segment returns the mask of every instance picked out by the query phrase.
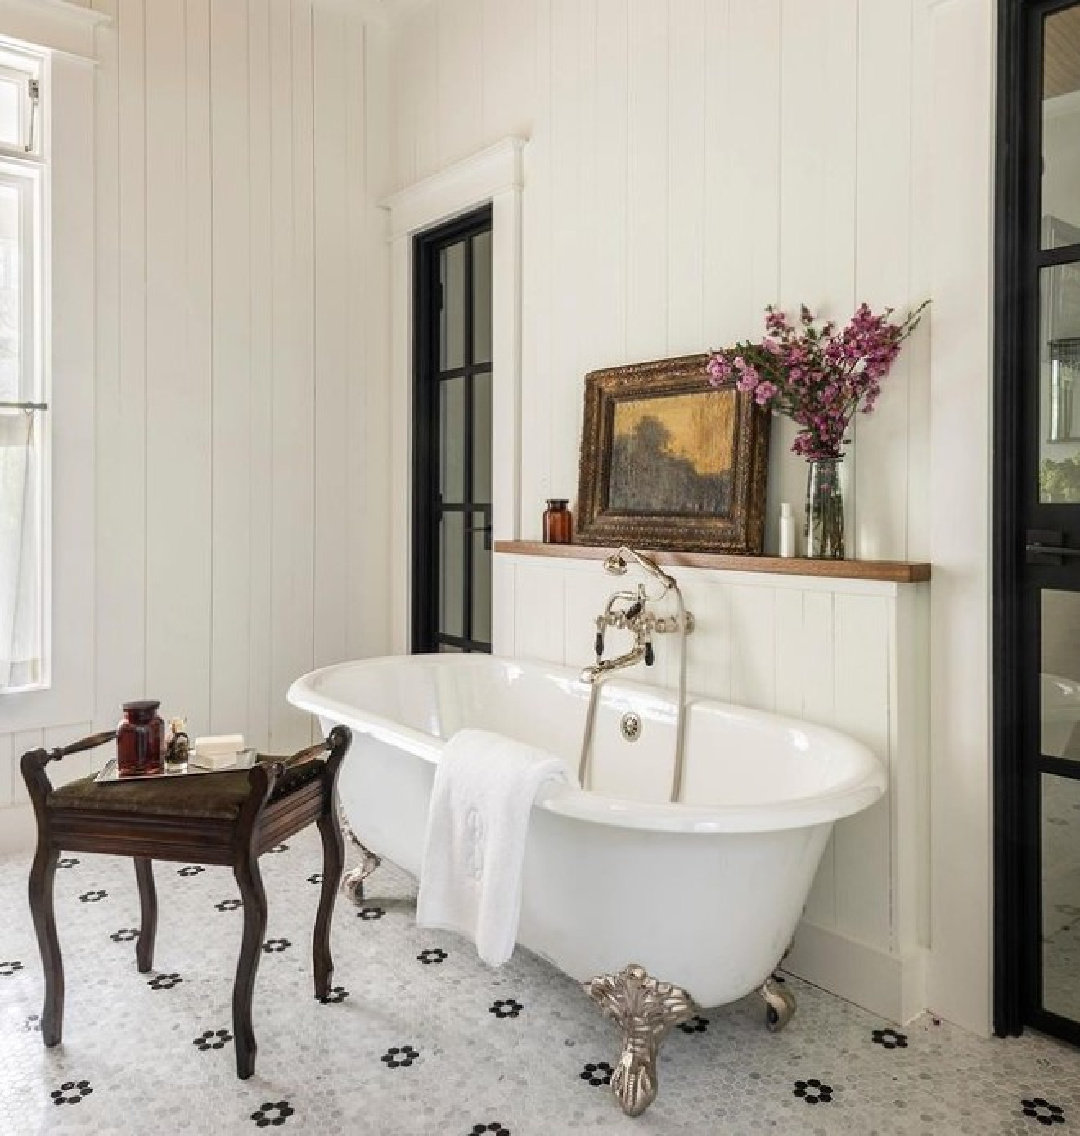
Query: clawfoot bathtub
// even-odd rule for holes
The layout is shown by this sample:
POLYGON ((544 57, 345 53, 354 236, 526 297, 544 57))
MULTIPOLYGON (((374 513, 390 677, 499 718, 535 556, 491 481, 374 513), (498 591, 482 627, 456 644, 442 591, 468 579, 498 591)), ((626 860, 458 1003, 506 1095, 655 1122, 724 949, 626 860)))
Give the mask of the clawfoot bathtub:
MULTIPOLYGON (((600 692, 594 732, 590 792, 565 784, 544 788, 531 814, 526 846, 519 942, 577 980, 624 1031, 624 1051, 613 1084, 623 1110, 636 1116, 656 1097, 656 1052, 666 1031, 696 1008, 726 1004, 761 989, 769 1028, 781 1028, 795 1009, 790 996, 769 979, 792 938, 833 823, 878 801, 886 787, 886 770, 866 746, 827 728, 691 696, 688 708, 683 802, 669 803, 676 710, 672 693, 611 678, 600 692)), ((350 826, 362 843, 414 874, 418 872, 434 769, 446 739, 465 726, 493 731, 558 753, 575 769, 589 691, 571 668, 486 655, 446 655, 377 658, 324 668, 297 679, 288 693, 289 702, 318 716, 325 732, 339 722, 354 730, 353 753, 339 775, 340 798, 350 826)))

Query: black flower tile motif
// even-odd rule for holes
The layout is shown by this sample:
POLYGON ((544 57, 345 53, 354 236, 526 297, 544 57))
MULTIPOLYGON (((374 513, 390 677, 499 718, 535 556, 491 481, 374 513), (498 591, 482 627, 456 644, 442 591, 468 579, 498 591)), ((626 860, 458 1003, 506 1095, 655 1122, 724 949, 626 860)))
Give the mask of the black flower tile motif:
POLYGON ((888 1050, 908 1047, 908 1040, 907 1035, 890 1028, 873 1030, 871 1035, 873 1043, 879 1045, 888 1050))
POLYGON ((59 858, 56 866, 60 869, 69 869, 77 866, 80 862, 78 858, 70 857, 59 858))
POLYGON ((1065 1124, 1064 1111, 1060 1106, 1050 1103, 1042 1098, 1034 1098, 1021 1100, 1023 1115, 1035 1119, 1041 1124, 1048 1126, 1055 1124, 1065 1124))
POLYGON ((188 865, 177 870, 177 874, 182 877, 191 877, 203 873, 205 870, 204 866, 195 864, 197 865, 188 865))
POLYGON ((489 1013, 493 1014, 496 1018, 517 1018, 525 1006, 513 999, 504 999, 502 1000, 496 1000, 489 1008, 489 1013))
POLYGON ((392 1047, 379 1059, 390 1068, 406 1067, 411 1066, 419 1056, 419 1052, 409 1044, 399 1047, 392 1047))
POLYGON ((274 1102, 264 1102, 256 1111, 251 1114, 251 1118, 258 1127, 275 1126, 282 1126, 290 1116, 294 1115, 295 1111, 286 1100, 274 1102))
POLYGON ((158 974, 147 981, 147 985, 154 990, 169 990, 183 981, 182 977, 178 973, 158 974))
POLYGON ((80 902, 87 903, 95 903, 107 897, 108 893, 104 890, 94 890, 83 893, 79 897, 80 902))
POLYGON ((824 1084, 819 1079, 814 1079, 796 1081, 794 1087, 794 1095, 804 1100, 806 1104, 813 1105, 820 1103, 831 1103, 833 1090, 831 1086, 824 1084))
POLYGON ((580 1079, 584 1080, 594 1087, 609 1085, 614 1071, 612 1066, 606 1062, 587 1063, 579 1075, 580 1079))
POLYGON ((705 1032, 710 1024, 709 1019, 696 1014, 694 1017, 686 1021, 678 1023, 678 1028, 683 1032, 687 1034, 693 1034, 705 1032))
POLYGON ((285 843, 280 843, 268 849, 268 854, 279 854, 287 852, 289 849, 289 845, 285 843))
POLYGON ((110 935, 110 939, 114 942, 120 943, 134 941, 138 936, 139 930, 131 928, 124 928, 116 931, 110 935))
POLYGON ((26 1032, 41 1032, 41 1020, 39 1014, 31 1014, 25 1019, 24 1028, 26 1032))
POLYGON ((225 912, 235 910, 242 907, 242 900, 238 898, 231 898, 220 901, 214 905, 219 912, 225 912))
POLYGON ((375 906, 365 906, 359 910, 358 917, 363 920, 368 921, 382 919, 386 912, 383 908, 375 906))
POLYGON ((292 944, 288 939, 280 938, 273 938, 265 941, 262 946, 263 953, 280 953, 288 949, 292 944))
POLYGON ((482 1123, 475 1124, 470 1131, 469 1136, 484 1136, 484 1134, 490 1133, 494 1136, 511 1136, 510 1130, 504 1126, 501 1122, 493 1121, 486 1124, 482 1123))
POLYGON ((341 986, 336 986, 331 988, 328 994, 319 1000, 324 1004, 337 1003, 343 1002, 349 995, 349 991, 345 988, 341 986))
POLYGON ((308 876, 307 880, 310 884, 317 885, 321 884, 323 876, 321 872, 315 872, 308 876))
POLYGON ((417 957, 418 961, 425 965, 441 964, 448 956, 447 952, 440 948, 426 948, 417 957))
POLYGON ((67 1104, 75 1106, 94 1091, 88 1079, 77 1082, 68 1081, 61 1084, 59 1088, 51 1092, 51 1097, 54 1104, 58 1106, 67 1104))
POLYGON ((17 972, 24 969, 24 964, 20 961, 14 959, 9 961, 0 961, 0 977, 11 977, 17 972))
POLYGON ((232 1034, 226 1028, 216 1030, 208 1030, 193 1040, 193 1044, 201 1051, 218 1050, 224 1048, 227 1043, 233 1040, 232 1034))

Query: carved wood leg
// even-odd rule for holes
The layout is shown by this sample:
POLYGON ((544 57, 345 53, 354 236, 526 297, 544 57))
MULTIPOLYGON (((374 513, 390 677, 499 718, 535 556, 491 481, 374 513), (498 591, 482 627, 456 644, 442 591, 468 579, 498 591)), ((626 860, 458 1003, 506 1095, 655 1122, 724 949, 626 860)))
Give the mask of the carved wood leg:
POLYGON ((63 966, 56 929, 53 893, 53 886, 59 850, 39 842, 29 877, 29 901, 44 972, 45 996, 42 1017, 42 1038, 48 1048, 61 1042, 65 991, 63 966))
POLYGON ((315 997, 320 1000, 326 999, 330 991, 333 969, 333 963, 330 946, 330 930, 337 891, 340 883, 344 865, 344 843, 335 808, 331 807, 323 812, 316 823, 322 840, 323 856, 323 868, 320 898, 313 934, 313 960, 315 997))
POLYGON ((246 853, 234 867, 234 874, 243 900, 244 922, 243 936, 233 993, 233 1031, 235 1039, 237 1071, 239 1079, 247 1079, 253 1074, 257 1049, 252 1022, 252 1001, 254 985, 267 924, 267 902, 257 858, 253 853, 246 853))
POLYGON ((137 966, 140 973, 146 973, 152 969, 157 925, 157 900, 151 859, 136 856, 134 863, 140 898, 141 914, 141 925, 136 947, 137 966))

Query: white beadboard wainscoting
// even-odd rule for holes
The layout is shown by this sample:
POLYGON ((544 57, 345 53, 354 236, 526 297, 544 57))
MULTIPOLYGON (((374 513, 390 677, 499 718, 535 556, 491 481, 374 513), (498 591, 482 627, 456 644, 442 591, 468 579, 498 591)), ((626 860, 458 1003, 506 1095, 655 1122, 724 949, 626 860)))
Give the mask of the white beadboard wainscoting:
MULTIPOLYGON (((894 1021, 905 1022, 926 1008, 924 970, 928 931, 928 585, 672 567, 697 626, 688 638, 688 688, 695 693, 835 727, 865 743, 888 765, 890 790, 880 804, 838 823, 820 868, 787 967, 798 975, 894 1021)), ((614 588, 619 587, 596 560, 554 559, 499 553, 495 556, 497 654, 584 666, 593 661, 594 621, 614 588)), ((673 688, 677 685, 678 647, 674 634, 655 637, 656 666, 624 672, 627 678, 673 688)), ((610 632, 609 653, 618 653, 629 633, 610 632)))

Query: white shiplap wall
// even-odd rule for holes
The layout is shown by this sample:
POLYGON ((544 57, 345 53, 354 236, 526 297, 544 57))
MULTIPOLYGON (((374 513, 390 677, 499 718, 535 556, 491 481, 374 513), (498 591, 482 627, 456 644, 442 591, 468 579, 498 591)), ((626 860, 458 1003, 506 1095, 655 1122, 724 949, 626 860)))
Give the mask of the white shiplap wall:
POLYGON ((77 365, 95 378, 87 402, 97 459, 83 474, 94 495, 80 557, 95 581, 84 623, 57 626, 58 641, 79 637, 84 662, 61 677, 80 692, 81 722, 40 714, 29 732, 0 731, 0 806, 22 798, 12 758, 25 748, 116 721, 122 700, 155 696, 199 732, 241 730, 257 745, 288 750, 310 738, 310 723, 283 699, 290 680, 314 666, 385 650, 387 638, 385 533, 389 506, 384 474, 387 425, 384 217, 373 204, 387 189, 386 28, 365 22, 361 9, 325 0, 95 0, 95 9, 111 18, 96 31, 97 69, 88 68, 82 137, 93 144, 95 181, 78 187, 97 254, 88 253, 97 313, 77 365))
MULTIPOLYGON (((526 319, 523 369, 522 536, 537 536, 544 497, 575 495, 583 374, 597 367, 703 350, 760 333, 765 304, 809 305, 845 319, 858 300, 905 309, 925 296, 913 239, 913 86, 916 69, 917 1, 827 0, 811 6, 795 0, 513 0, 444 0, 419 7, 396 29, 394 45, 394 172, 396 188, 404 188, 511 133, 529 137, 524 253, 526 319)), ((858 555, 918 559, 928 553, 922 478, 911 455, 926 445, 925 329, 896 365, 876 415, 858 421, 853 456, 855 548, 858 555)), ((793 433, 786 421, 775 426, 767 545, 774 546, 779 501, 800 501, 806 466, 787 452, 793 433)))
POLYGON ((98 82, 99 187, 99 277, 117 301, 99 312, 99 437, 108 441, 98 477, 99 555, 98 621, 118 633, 98 636, 97 707, 104 717, 134 690, 144 690, 187 712, 199 730, 243 729, 257 744, 288 748, 307 737, 307 722, 288 708, 283 696, 290 681, 313 665, 382 650, 386 630, 377 592, 386 585, 380 557, 351 535, 385 526, 386 499, 366 488, 379 469, 378 450, 368 449, 386 407, 377 382, 385 354, 385 330, 367 299, 382 288, 385 257, 371 200, 379 194, 384 137, 379 34, 341 6, 302 0, 97 0, 114 17, 98 82))

